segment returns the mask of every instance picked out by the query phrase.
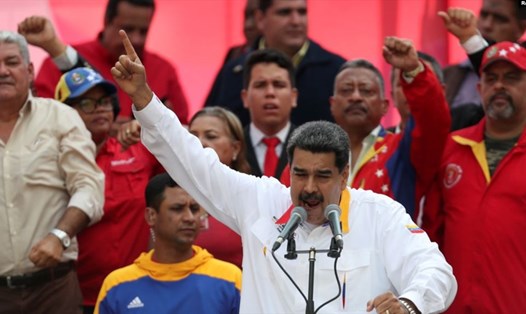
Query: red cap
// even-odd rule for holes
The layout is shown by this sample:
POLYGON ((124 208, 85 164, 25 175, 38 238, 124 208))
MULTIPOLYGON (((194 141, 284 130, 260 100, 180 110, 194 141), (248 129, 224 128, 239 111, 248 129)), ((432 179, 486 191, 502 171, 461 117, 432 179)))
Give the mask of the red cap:
POLYGON ((519 45, 519 44, 506 41, 495 44, 486 49, 483 56, 482 63, 480 69, 481 73, 488 66, 496 61, 506 61, 514 65, 520 69, 526 72, 526 49, 519 45))

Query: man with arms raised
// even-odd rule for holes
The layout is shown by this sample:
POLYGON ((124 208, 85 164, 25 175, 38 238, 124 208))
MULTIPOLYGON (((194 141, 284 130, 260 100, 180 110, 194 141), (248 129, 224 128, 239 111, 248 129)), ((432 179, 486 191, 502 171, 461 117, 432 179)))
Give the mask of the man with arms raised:
POLYGON ((484 53, 481 68, 481 78, 478 86, 486 116, 476 125, 452 133, 446 145, 435 187, 427 199, 424 215, 423 226, 430 233, 430 237, 440 244, 446 257, 452 263, 459 280, 459 293, 449 313, 521 313, 526 306, 524 295, 524 284, 526 251, 523 244, 526 234, 525 194, 526 178, 523 174, 526 162, 526 98, 524 94, 526 87, 526 50, 516 43, 501 42, 488 48, 484 53))
POLYGON ((386 131, 380 123, 382 118, 387 111, 389 103, 385 96, 384 81, 378 69, 368 61, 361 59, 349 61, 343 65, 335 80, 334 95, 331 99, 331 111, 336 121, 348 134, 351 147, 351 174, 349 182, 351 187, 371 190, 377 193, 386 194, 404 205, 408 213, 416 220, 420 200, 431 184, 437 171, 441 155, 445 145, 450 126, 450 118, 442 87, 430 67, 418 58, 416 50, 410 41, 394 37, 387 37, 384 42, 384 58, 394 69, 398 69, 397 75, 410 109, 411 115, 402 133, 394 134, 386 131))
POLYGON ((319 309, 322 304, 337 295, 339 300, 327 303, 320 313, 359 312, 364 313, 372 311, 391 314, 439 312, 448 307, 456 292, 456 283, 452 271, 435 244, 430 242, 426 234, 416 227, 401 205, 389 198, 366 191, 347 188, 349 146, 347 134, 334 123, 323 121, 306 123, 297 129, 291 137, 287 149, 291 171, 291 188, 287 188, 274 178, 265 177, 259 178, 234 171, 220 162, 214 152, 203 147, 197 139, 186 131, 173 113, 165 108, 148 86, 144 68, 123 30, 123 41, 127 54, 120 57, 112 72, 120 87, 133 98, 134 113, 142 125, 142 137, 145 144, 186 191, 213 215, 241 235, 243 242, 243 271, 244 285, 241 303, 241 313, 305 313, 304 300, 273 259, 272 252, 297 283, 300 290, 306 291, 308 286, 308 264, 306 255, 295 261, 284 260, 285 246, 274 249, 273 243, 279 233, 280 225, 287 221, 293 207, 304 207, 306 219, 295 232, 297 250, 329 248, 333 235, 324 213, 330 204, 339 204, 343 212, 341 216, 343 247, 337 274, 347 287, 340 294, 333 275, 334 259, 322 254, 317 255, 315 275, 314 305, 319 309))

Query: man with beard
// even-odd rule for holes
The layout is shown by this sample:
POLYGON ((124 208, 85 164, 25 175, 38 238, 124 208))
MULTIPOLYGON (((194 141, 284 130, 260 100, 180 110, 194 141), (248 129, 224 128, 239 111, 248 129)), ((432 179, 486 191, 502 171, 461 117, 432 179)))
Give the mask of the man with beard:
MULTIPOLYGON (((473 29, 478 34, 487 40, 494 42, 508 41, 517 42, 525 32, 526 28, 526 20, 519 15, 519 6, 516 0, 483 0, 478 19, 474 19, 473 29)), ((446 86, 446 98, 452 109, 469 104, 480 106, 480 98, 476 89, 476 85, 478 81, 477 68, 474 68, 468 59, 460 63, 448 66, 444 70, 446 86)), ((456 36, 464 48, 470 49, 472 42, 476 39, 469 40, 472 36, 456 36)), ((449 8, 449 12, 457 10, 459 8, 449 8)), ((477 50, 472 50, 467 53, 472 53, 477 50)), ((446 12, 440 14, 444 16, 446 12)))
POLYGON ((392 314, 409 313, 431 313, 443 311, 452 301, 456 292, 456 283, 451 269, 436 246, 412 221, 400 204, 387 197, 367 191, 347 187, 349 151, 348 135, 338 125, 325 121, 308 122, 297 128, 289 140, 287 150, 291 172, 291 187, 287 187, 274 178, 252 176, 235 171, 220 162, 216 153, 205 147, 182 126, 174 113, 165 108, 148 86, 145 69, 125 33, 120 31, 127 54, 122 56, 111 71, 119 85, 133 100, 135 116, 141 124, 141 137, 147 147, 158 159, 172 177, 211 214, 240 234, 243 241, 243 287, 240 309, 241 313, 305 313, 306 309, 318 310, 325 305, 319 313, 372 312, 392 314), (314 256, 316 250, 332 249, 333 256, 318 253, 311 269, 306 255, 302 254, 295 261, 283 258, 289 245, 280 245, 280 240, 290 239, 292 234, 296 248, 314 256), (309 272, 315 282, 314 290, 310 290, 313 302, 305 303, 309 284, 309 272), (297 228, 288 232, 291 219, 297 228), (341 257, 336 263, 333 258, 336 254, 341 257), (337 279, 342 281, 341 291, 337 279), (342 231, 333 232, 340 226, 342 231), (289 279, 293 277, 296 287, 289 279), (289 278, 283 272, 291 273, 289 278))
POLYGON ((526 307, 524 295, 524 279, 526 275, 524 240, 526 236, 526 196, 525 192, 526 180, 524 173, 526 162, 526 135, 524 131, 526 123, 526 50, 516 43, 502 42, 489 47, 484 53, 481 66, 481 78, 478 86, 486 116, 476 125, 452 133, 447 143, 433 191, 428 195, 425 208, 423 225, 433 239, 439 242, 459 281, 459 293, 449 312, 454 313, 521 313, 526 307))
POLYGON ((351 172, 348 183, 351 187, 366 189, 389 196, 403 204, 409 214, 417 221, 420 200, 430 186, 437 171, 450 126, 450 118, 443 90, 435 74, 425 62, 417 57, 417 53, 410 41, 388 36, 384 42, 384 59, 398 71, 398 79, 400 83, 411 113, 404 129, 401 133, 394 134, 386 131, 380 123, 383 116, 387 111, 388 105, 384 90, 384 81, 378 69, 367 60, 353 60, 344 64, 335 79, 334 94, 331 98, 331 111, 336 121, 348 134, 350 141, 350 162, 351 172))

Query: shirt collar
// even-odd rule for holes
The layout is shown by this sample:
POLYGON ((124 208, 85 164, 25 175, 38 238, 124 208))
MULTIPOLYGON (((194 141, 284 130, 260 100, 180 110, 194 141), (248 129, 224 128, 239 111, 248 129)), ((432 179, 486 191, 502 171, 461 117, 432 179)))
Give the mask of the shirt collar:
MULTIPOLYGON (((260 145, 264 137, 270 137, 266 135, 260 130, 252 123, 250 123, 250 137, 252 142, 255 146, 260 145)), ((290 122, 287 122, 286 126, 283 128, 277 133, 272 136, 279 138, 280 142, 281 143, 285 143, 289 131, 291 126, 290 122)))
POLYGON ((28 96, 24 104, 21 108, 19 112, 19 117, 23 117, 25 114, 29 113, 32 109, 33 104, 32 103, 34 99, 34 96, 33 96, 31 91, 29 91, 28 96))
MULTIPOLYGON (((305 56, 308 50, 310 44, 309 40, 306 40, 302 46, 298 51, 291 59, 291 60, 295 67, 299 67, 298 66, 301 62, 305 56)), ((267 48, 263 37, 261 37, 258 44, 258 48, 259 50, 267 48)))

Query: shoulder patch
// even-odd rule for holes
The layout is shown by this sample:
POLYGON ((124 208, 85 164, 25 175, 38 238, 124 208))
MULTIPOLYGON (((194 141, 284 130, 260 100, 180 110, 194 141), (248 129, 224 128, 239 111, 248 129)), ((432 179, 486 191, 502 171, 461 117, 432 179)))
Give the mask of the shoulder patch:
POLYGON ((419 227, 415 224, 410 224, 406 225, 406 228, 412 233, 424 233, 424 230, 419 227))
POLYGON ((462 177, 462 173, 463 173, 462 169, 459 165, 454 163, 451 163, 446 166, 445 173, 443 181, 444 186, 449 189, 456 185, 459 182, 462 177))

